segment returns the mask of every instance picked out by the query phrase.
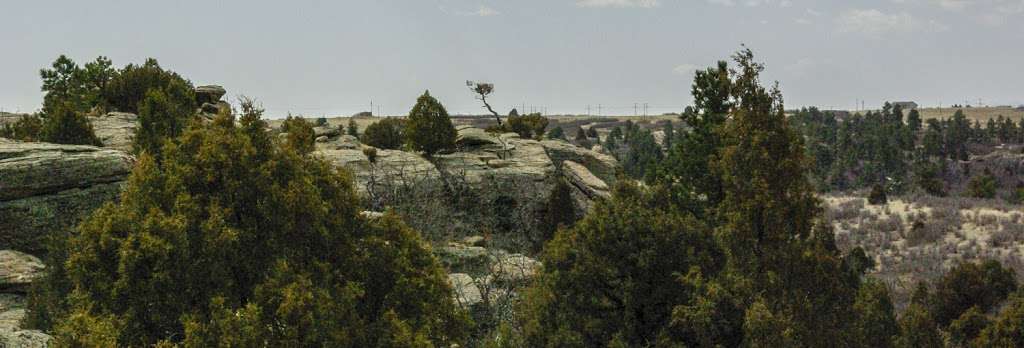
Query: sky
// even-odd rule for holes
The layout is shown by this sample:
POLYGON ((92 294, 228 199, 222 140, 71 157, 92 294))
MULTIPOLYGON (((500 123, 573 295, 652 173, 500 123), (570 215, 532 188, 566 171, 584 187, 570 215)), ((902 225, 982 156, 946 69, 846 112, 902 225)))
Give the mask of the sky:
POLYGON ((81 64, 106 55, 119 66, 155 57, 162 66, 182 74, 196 85, 223 85, 232 101, 242 94, 259 100, 273 119, 289 113, 310 116, 341 116, 371 109, 390 115, 406 114, 423 91, 428 90, 454 114, 479 114, 485 111, 466 86, 466 80, 493 82, 492 106, 504 113, 513 107, 563 114, 599 114, 630 115, 648 105, 648 115, 679 111, 689 104, 693 72, 727 58, 746 44, 765 65, 764 82, 779 81, 788 108, 811 106, 832 109, 876 108, 885 101, 912 100, 924 106, 959 104, 1016 105, 1024 103, 1020 85, 1024 78, 1024 0, 857 0, 835 1, 783 0, 444 0, 234 1, 0 0, 0 111, 32 112, 41 106, 39 71, 63 53, 81 64))

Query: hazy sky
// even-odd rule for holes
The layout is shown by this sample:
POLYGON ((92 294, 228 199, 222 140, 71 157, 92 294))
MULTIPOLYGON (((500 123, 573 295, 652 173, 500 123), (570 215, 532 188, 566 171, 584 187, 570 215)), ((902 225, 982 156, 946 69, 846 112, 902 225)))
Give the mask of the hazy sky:
POLYGON ((371 100, 387 114, 405 114, 422 91, 428 89, 454 113, 482 113, 465 84, 468 79, 495 83, 494 106, 503 111, 522 104, 547 107, 548 113, 585 113, 588 104, 595 115, 600 103, 604 114, 632 114, 634 103, 649 103, 649 113, 678 111, 691 101, 689 93, 693 70, 727 57, 746 43, 767 66, 766 79, 779 81, 789 107, 808 105, 852 109, 859 99, 874 107, 886 100, 914 100, 926 106, 982 100, 985 104, 1024 104, 1021 85, 1024 80, 1024 0, 879 0, 819 1, 797 0, 451 0, 227 1, 2 0, 0 27, 0 108, 6 111, 32 111, 41 104, 38 71, 63 53, 81 63, 105 54, 118 66, 155 56, 163 66, 183 74, 195 84, 222 84, 233 100, 239 93, 259 99, 274 118, 289 112, 308 115, 345 115, 368 109, 371 100))

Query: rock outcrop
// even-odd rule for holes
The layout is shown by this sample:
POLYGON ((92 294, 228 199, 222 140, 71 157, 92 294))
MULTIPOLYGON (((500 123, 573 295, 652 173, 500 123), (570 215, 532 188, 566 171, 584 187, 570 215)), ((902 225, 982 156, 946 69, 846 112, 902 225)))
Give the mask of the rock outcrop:
POLYGON ((113 112, 98 116, 90 116, 89 119, 97 136, 100 140, 105 148, 111 148, 127 152, 131 151, 133 139, 135 133, 138 125, 138 116, 132 113, 113 112))
POLYGON ((215 104, 220 101, 222 97, 226 94, 226 90, 222 86, 216 85, 207 85, 203 86, 199 86, 195 88, 195 95, 197 104, 201 105, 206 103, 215 104))
POLYGON ((0 293, 0 347, 34 348, 39 347, 47 347, 51 338, 49 335, 37 330, 26 330, 21 328, 20 323, 25 314, 26 302, 24 296, 13 294, 8 294, 0 293))
MULTIPOLYGON (((434 250, 435 255, 449 272, 449 282, 453 289, 453 296, 456 302, 468 309, 477 310, 508 308, 517 296, 519 291, 535 278, 542 266, 540 262, 520 254, 509 253, 500 249, 492 249, 453 242, 448 245, 434 250)), ((466 242, 477 242, 483 240, 483 237, 467 237, 466 242)))
POLYGON ((117 197, 122 183, 130 172, 134 159, 125 152, 89 146, 16 142, 0 139, 0 232, 0 244, 7 248, 33 253, 44 251, 43 238, 51 232, 65 231, 101 205, 117 197))
POLYGON ((11 292, 26 293, 31 283, 42 276, 45 267, 41 260, 31 255, 12 250, 0 250, 0 292, 11 292))
POLYGON ((559 141, 539 141, 521 138, 515 133, 493 134, 477 128, 463 126, 458 128, 457 151, 444 154, 437 154, 431 161, 411 152, 378 149, 376 157, 372 163, 361 149, 367 146, 359 144, 357 139, 340 136, 328 141, 317 143, 317 154, 337 166, 351 170, 355 177, 357 189, 365 193, 377 186, 390 182, 413 183, 445 178, 476 186, 489 179, 512 183, 530 191, 529 198, 536 201, 544 200, 555 180, 560 174, 570 181, 577 190, 574 195, 585 208, 591 200, 608 197, 609 184, 614 178, 620 166, 613 157, 559 141))

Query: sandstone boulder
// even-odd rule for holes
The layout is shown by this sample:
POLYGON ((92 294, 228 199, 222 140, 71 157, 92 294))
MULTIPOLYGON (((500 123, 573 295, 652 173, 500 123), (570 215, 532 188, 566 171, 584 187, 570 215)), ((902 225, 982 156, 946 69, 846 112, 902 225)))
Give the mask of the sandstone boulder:
POLYGON ((342 135, 336 138, 325 137, 326 141, 316 143, 317 148, 323 150, 341 150, 345 149, 350 150, 361 150, 362 145, 356 137, 349 135, 342 135))
POLYGON ((20 323, 26 314, 25 310, 26 302, 24 296, 13 294, 0 294, 0 347, 13 347, 24 348, 47 347, 51 338, 49 335, 37 330, 21 330, 20 323))
POLYGON ((585 167, 594 175, 609 185, 614 183, 618 171, 620 166, 617 160, 612 156, 587 149, 584 149, 563 141, 553 140, 545 140, 540 142, 552 162, 561 169, 563 161, 573 161, 585 167))
POLYGON ((514 283, 523 283, 535 277, 541 266, 540 262, 526 256, 519 254, 497 254, 490 267, 490 275, 493 276, 495 281, 514 283))
POLYGON ((500 144, 499 138, 489 133, 482 129, 471 127, 462 126, 457 129, 458 133, 456 141, 457 146, 462 147, 470 147, 490 145, 496 145, 500 144))
POLYGON ((470 275, 463 273, 452 273, 454 274, 449 274, 448 279, 453 291, 453 295, 457 303, 464 308, 469 308, 482 302, 483 298, 479 289, 476 285, 474 280, 470 275))
POLYGON ((322 126, 320 127, 314 127, 314 133, 316 137, 325 136, 329 138, 337 137, 341 135, 340 129, 336 127, 330 127, 322 126))
POLYGON ((134 159, 125 152, 89 146, 15 142, 0 140, 0 232, 0 246, 32 253, 44 251, 43 238, 51 232, 65 232, 102 204, 116 198, 120 191, 121 185, 131 170, 134 159))
POLYGON ((131 151, 133 139, 137 129, 138 116, 132 113, 112 112, 98 116, 90 116, 89 119, 92 124, 96 134, 105 148, 111 148, 127 152, 131 151))
POLYGON ((45 266, 39 259, 34 256, 12 250, 0 250, 0 291, 7 292, 16 292, 25 293, 32 282, 42 276, 45 266))
POLYGON ((226 94, 226 90, 222 86, 216 85, 207 85, 203 86, 199 86, 195 88, 195 95, 197 104, 201 105, 207 103, 215 104, 226 94))
POLYGON ((602 180, 594 175, 584 166, 575 162, 567 160, 563 162, 562 167, 563 174, 567 181, 584 194, 591 199, 600 199, 609 198, 611 194, 608 185, 602 180))
POLYGON ((435 165, 418 155, 412 153, 395 150, 388 150, 378 149, 375 162, 371 163, 361 149, 326 149, 322 146, 315 154, 336 166, 348 169, 353 173, 357 190, 363 193, 386 182, 397 182, 414 183, 422 181, 436 181, 440 176, 435 165))

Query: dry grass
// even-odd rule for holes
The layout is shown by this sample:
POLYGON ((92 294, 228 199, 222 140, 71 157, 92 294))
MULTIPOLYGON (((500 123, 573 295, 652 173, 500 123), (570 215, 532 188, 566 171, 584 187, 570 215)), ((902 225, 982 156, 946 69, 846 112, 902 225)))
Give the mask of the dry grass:
MULTIPOLYGON (((978 120, 984 125, 990 118, 996 118, 1000 115, 1008 117, 1018 123, 1024 116, 1024 109, 1019 109, 1012 107, 983 107, 979 108, 963 108, 965 116, 973 122, 973 120, 978 120)), ((952 108, 923 108, 917 110, 920 112, 922 119, 927 119, 938 118, 942 119, 952 117, 958 109, 952 108)))
POLYGON ((1024 276, 1024 218, 1020 206, 1009 205, 997 200, 982 200, 956 197, 944 198, 916 195, 893 198, 885 205, 866 205, 863 193, 855 196, 843 195, 831 195, 823 197, 827 212, 824 218, 831 223, 836 233, 837 244, 845 251, 860 246, 875 260, 878 266, 871 274, 892 285, 897 306, 904 306, 914 285, 920 280, 933 281, 958 262, 994 259, 1015 270, 1019 276, 1024 276))

